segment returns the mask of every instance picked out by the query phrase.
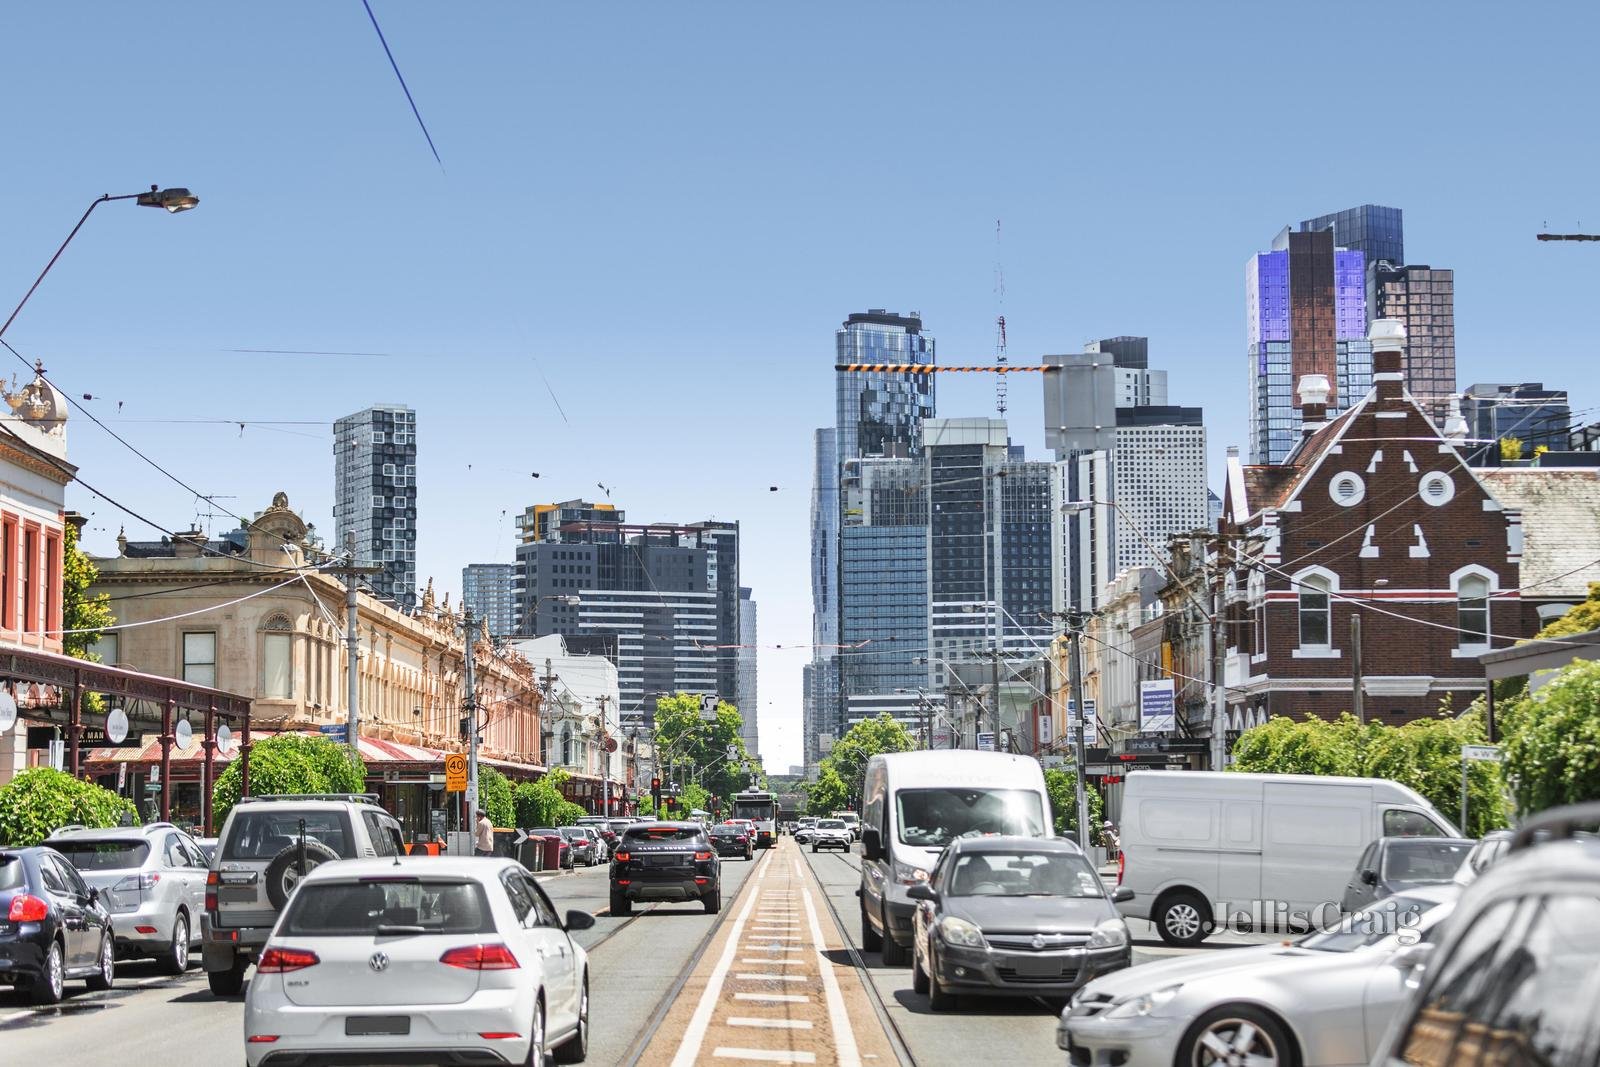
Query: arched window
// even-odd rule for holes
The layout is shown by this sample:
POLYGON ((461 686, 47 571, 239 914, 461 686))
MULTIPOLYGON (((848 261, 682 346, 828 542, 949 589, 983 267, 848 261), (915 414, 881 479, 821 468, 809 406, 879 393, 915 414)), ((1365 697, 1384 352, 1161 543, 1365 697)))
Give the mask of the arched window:
POLYGON ((1489 606, 1490 582, 1481 575, 1469 574, 1460 578, 1457 584, 1458 608, 1457 621, 1459 644, 1463 649, 1470 648, 1487 647, 1489 643, 1489 606))
POLYGON ((292 623, 288 616, 283 614, 275 614, 265 619, 261 626, 262 696, 267 699, 292 699, 292 623))
POLYGON ((1331 644, 1331 584, 1325 576, 1313 574, 1299 579, 1298 613, 1299 617, 1299 643, 1301 648, 1328 649, 1331 644))

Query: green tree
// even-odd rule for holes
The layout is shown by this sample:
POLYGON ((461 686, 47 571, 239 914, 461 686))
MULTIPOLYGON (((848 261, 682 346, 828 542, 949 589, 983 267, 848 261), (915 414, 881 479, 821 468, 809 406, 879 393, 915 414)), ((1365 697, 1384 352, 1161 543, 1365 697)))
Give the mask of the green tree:
POLYGON ((1317 719, 1298 720, 1277 716, 1261 726, 1245 731, 1234 746, 1231 770, 1249 773, 1279 773, 1360 776, 1362 737, 1361 727, 1353 716, 1345 714, 1333 722, 1317 719))
POLYGON ((96 828, 116 826, 125 813, 138 823, 138 812, 133 802, 111 791, 51 768, 37 767, 23 771, 0 789, 0 842, 14 847, 37 845, 62 825, 75 824, 96 828))
POLYGON ((1529 814, 1555 806, 1600 799, 1600 661, 1578 661, 1561 670, 1554 679, 1510 705, 1503 713, 1506 765, 1519 811, 1529 814))
POLYGON ((835 811, 847 809, 850 798, 850 788, 831 763, 825 761, 820 765, 818 777, 815 781, 802 783, 800 787, 806 798, 805 807, 806 815, 825 817, 835 811))
POLYGON ((832 766, 847 786, 852 796, 860 795, 867 763, 872 756, 883 753, 912 751, 916 746, 915 738, 904 726, 885 712, 875 718, 864 720, 853 727, 835 743, 831 752, 824 762, 832 766))
POLYGON ((498 769, 480 765, 478 775, 478 804, 488 815, 493 825, 499 828, 513 827, 515 818, 515 810, 512 785, 498 769))
MULTIPOLYGON (((1051 810, 1054 832, 1059 836, 1077 838, 1076 778, 1074 773, 1062 769, 1050 768, 1043 772, 1051 810)), ((1091 825, 1090 843, 1098 843, 1102 836, 1100 828, 1103 822, 1103 801, 1098 791, 1092 788, 1085 790, 1091 825)))
POLYGON ((561 769, 553 769, 537 780, 518 783, 513 792, 513 800, 515 825, 521 828, 564 825, 559 821, 564 805, 568 804, 559 787, 569 779, 569 773, 561 769))
POLYGON ((707 792, 727 799, 748 785, 747 765, 751 762, 741 737, 742 719, 736 707, 724 701, 718 703, 715 722, 703 722, 700 718, 700 696, 680 693, 658 699, 656 714, 655 741, 657 764, 674 766, 680 771, 688 765, 707 792), (731 746, 735 755, 727 756, 731 746))
POLYGON ((79 548, 79 531, 77 525, 69 522, 65 525, 63 541, 63 563, 62 612, 64 633, 62 638, 63 650, 69 655, 83 659, 99 659, 88 650, 102 636, 105 629, 115 623, 108 594, 90 595, 89 589, 98 577, 98 570, 90 558, 79 548))
MULTIPOLYGON (((366 774, 364 763, 345 746, 318 735, 281 733, 252 744, 250 757, 252 795, 326 793, 360 793, 364 791, 366 774)), ((219 824, 240 798, 242 779, 242 760, 234 759, 219 775, 213 788, 213 818, 219 824)))
POLYGON ((1564 615, 1548 624, 1540 630, 1537 636, 1541 639, 1574 635, 1600 629, 1600 583, 1589 583, 1587 600, 1571 607, 1564 615))

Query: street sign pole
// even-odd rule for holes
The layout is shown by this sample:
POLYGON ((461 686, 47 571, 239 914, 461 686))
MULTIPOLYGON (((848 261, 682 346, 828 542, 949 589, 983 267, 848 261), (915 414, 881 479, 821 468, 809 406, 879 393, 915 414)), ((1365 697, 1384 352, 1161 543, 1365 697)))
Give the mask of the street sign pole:
POLYGON ((1467 834, 1468 806, 1468 794, 1469 780, 1468 776, 1469 762, 1464 755, 1461 761, 1461 810, 1459 828, 1462 834, 1467 834))
POLYGON ((1086 787, 1085 715, 1087 710, 1082 689, 1081 634, 1083 619, 1079 613, 1073 611, 1067 620, 1071 639, 1070 656, 1070 682, 1076 722, 1075 734, 1076 802, 1079 846, 1087 855, 1091 838, 1088 825, 1088 807, 1086 787))

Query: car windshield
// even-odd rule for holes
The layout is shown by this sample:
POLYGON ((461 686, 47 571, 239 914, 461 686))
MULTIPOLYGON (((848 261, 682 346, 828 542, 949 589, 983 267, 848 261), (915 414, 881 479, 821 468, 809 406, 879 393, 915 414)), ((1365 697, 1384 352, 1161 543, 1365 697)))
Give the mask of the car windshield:
POLYGON ((1322 951, 1343 953, 1374 945, 1404 930, 1414 929, 1419 925, 1422 915, 1435 907, 1438 901, 1414 895, 1396 894, 1374 903, 1354 913, 1343 916, 1337 925, 1310 934, 1298 941, 1301 947, 1322 951))
POLYGON ((745 832, 742 827, 734 826, 721 825, 712 828, 711 833, 716 836, 729 837, 737 836, 745 832))
POLYGON ((941 849, 958 838, 991 835, 1039 837, 1046 833, 1039 794, 1027 790, 955 788, 902 789, 897 795, 899 839, 903 844, 941 849))
POLYGON ((845 829, 846 825, 843 820, 835 819, 821 820, 816 826, 821 829, 845 829))
POLYGON ((1383 880, 1411 883, 1442 883, 1451 881, 1471 849, 1471 843, 1464 841, 1419 839, 1391 842, 1386 849, 1382 865, 1383 880))
POLYGON ((346 816, 342 812, 329 810, 311 811, 293 811, 279 810, 265 805, 260 809, 236 813, 224 852, 224 860, 271 860, 285 848, 297 843, 302 820, 307 841, 315 840, 331 849, 342 858, 354 858, 354 853, 346 816))
POLYGON ((987 852, 958 856, 946 883, 949 896, 1054 897, 1103 898, 1105 894, 1100 878, 1082 857, 1065 853, 1037 851, 987 852))
POLYGON ((24 868, 20 857, 15 855, 0 855, 0 890, 13 889, 23 886, 24 874, 24 868))
POLYGON ((286 936, 367 936, 387 934, 474 934, 495 932, 494 922, 483 887, 478 882, 408 878, 380 878, 349 882, 325 882, 302 885, 292 898, 279 932, 286 936))
POLYGON ((693 841, 701 835, 702 831, 698 827, 654 826, 647 825, 628 829, 626 836, 632 842, 693 841))
POLYGON ((51 847, 62 853, 79 871, 99 871, 140 868, 149 856, 149 843, 141 840, 78 840, 50 842, 51 847))

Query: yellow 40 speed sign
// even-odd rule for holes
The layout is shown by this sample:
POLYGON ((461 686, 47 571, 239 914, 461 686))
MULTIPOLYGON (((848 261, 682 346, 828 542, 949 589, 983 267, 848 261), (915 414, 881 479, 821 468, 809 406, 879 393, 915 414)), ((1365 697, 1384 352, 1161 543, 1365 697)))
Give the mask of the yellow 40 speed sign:
POLYGON ((445 788, 447 792, 463 792, 467 789, 468 777, 467 757, 463 754, 453 753, 447 755, 445 759, 445 788))

